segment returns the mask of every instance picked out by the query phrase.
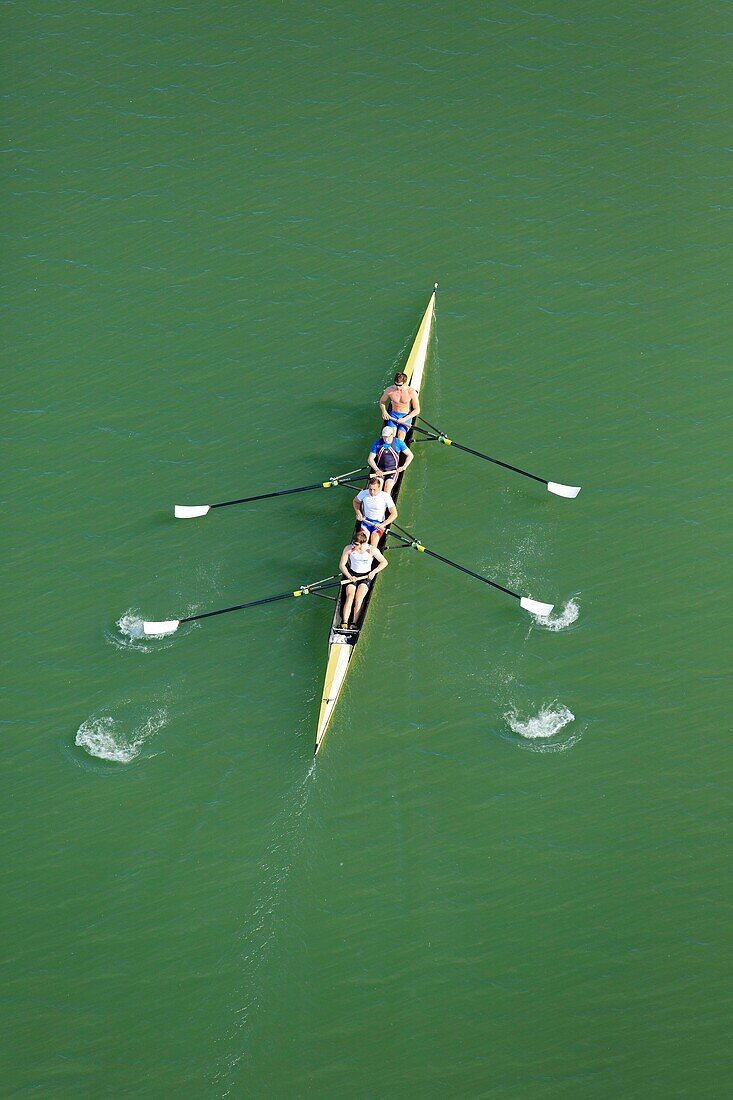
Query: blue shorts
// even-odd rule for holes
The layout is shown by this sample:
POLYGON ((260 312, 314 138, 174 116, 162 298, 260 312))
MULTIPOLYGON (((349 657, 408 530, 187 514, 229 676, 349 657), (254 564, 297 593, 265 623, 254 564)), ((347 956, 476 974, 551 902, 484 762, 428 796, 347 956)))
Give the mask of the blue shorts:
POLYGON ((359 522, 361 529, 365 531, 365 533, 369 535, 378 529, 382 527, 385 521, 372 521, 365 519, 359 522))
POLYGON ((406 424, 399 424, 395 422, 405 414, 397 413, 391 410, 387 423, 394 427, 396 431, 401 429, 407 432, 413 425, 413 417, 410 417, 406 424))

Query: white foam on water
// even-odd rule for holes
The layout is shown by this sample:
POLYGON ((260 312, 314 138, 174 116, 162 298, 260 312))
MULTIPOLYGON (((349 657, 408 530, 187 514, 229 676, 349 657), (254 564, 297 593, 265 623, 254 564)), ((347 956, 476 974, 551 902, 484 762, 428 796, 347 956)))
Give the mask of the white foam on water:
POLYGON ((96 758, 112 762, 126 764, 137 758, 148 740, 168 723, 168 715, 166 710, 160 709, 147 717, 129 732, 125 732, 123 721, 110 715, 98 715, 89 717, 78 729, 75 738, 75 744, 96 758))
POLYGON ((574 714, 564 705, 555 702, 543 706, 536 715, 520 718, 516 711, 508 711, 504 717, 510 729, 525 741, 530 743, 527 747, 537 752, 564 752, 580 740, 581 731, 570 732, 560 737, 556 736, 566 727, 575 720, 574 714))
POLYGON ((534 623, 543 628, 555 632, 566 629, 574 623, 579 618, 580 607, 577 599, 570 599, 560 610, 550 614, 549 616, 533 616, 534 623))
POLYGON ((142 745, 126 740, 119 731, 117 722, 113 717, 103 715, 87 719, 79 728, 75 738, 75 744, 84 749, 91 755, 100 759, 122 763, 129 763, 138 755, 142 745))
POLYGON ((562 705, 553 704, 541 708, 538 714, 522 722, 515 713, 506 713, 505 718, 510 728, 520 736, 530 739, 543 739, 552 737, 567 725, 574 720, 575 716, 567 707, 562 705))
POLYGON ((534 559, 537 555, 537 543, 534 534, 530 532, 521 537, 512 554, 505 569, 506 582, 502 582, 517 590, 524 588, 527 583, 524 566, 525 561, 534 559))
POLYGON ((144 617, 138 608, 130 608, 122 614, 113 627, 109 626, 105 628, 105 635, 108 642, 120 650, 142 653, 150 653, 160 650, 161 642, 165 645, 170 645, 173 640, 172 636, 166 637, 149 637, 145 635, 143 625, 144 617))
POLYGON ((116 625, 122 635, 130 640, 142 639, 144 637, 143 620, 141 614, 135 611, 127 611, 121 616, 116 625))

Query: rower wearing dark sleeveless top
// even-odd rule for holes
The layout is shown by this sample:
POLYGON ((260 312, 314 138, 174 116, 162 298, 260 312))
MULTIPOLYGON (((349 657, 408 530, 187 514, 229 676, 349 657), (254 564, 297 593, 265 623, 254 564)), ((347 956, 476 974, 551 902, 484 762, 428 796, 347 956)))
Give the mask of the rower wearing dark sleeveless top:
POLYGON ((403 472, 410 465, 414 456, 411 450, 402 440, 395 437, 395 429, 390 425, 386 425, 382 430, 381 437, 372 444, 368 458, 368 463, 371 469, 378 475, 385 478, 384 491, 389 494, 397 481, 397 474, 403 472), (400 464, 400 455, 405 455, 404 464, 400 464))
POLYGON ((378 548, 369 544, 367 534, 361 529, 356 532, 353 542, 344 548, 339 564, 340 571, 350 583, 346 584, 343 600, 342 628, 348 628, 353 604, 354 613, 353 618, 354 626, 358 623, 365 597, 376 574, 388 566, 387 560, 378 548))

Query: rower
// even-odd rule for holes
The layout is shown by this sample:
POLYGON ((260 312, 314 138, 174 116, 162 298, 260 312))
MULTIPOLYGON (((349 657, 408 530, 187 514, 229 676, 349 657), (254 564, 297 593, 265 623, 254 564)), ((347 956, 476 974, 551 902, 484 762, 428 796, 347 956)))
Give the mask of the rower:
POLYGON ((340 571, 349 582, 345 587, 342 621, 342 629, 348 629, 352 606, 354 611, 353 622, 355 626, 359 621, 365 597, 376 574, 386 568, 389 563, 378 547, 369 545, 367 533, 360 529, 355 535, 353 543, 344 548, 339 564, 340 571))
POLYGON ((385 533, 387 528, 397 517, 398 513, 393 498, 382 488, 383 483, 381 478, 374 475, 369 478, 368 487, 357 494, 353 501, 353 505, 357 520, 361 526, 361 530, 365 532, 372 546, 377 546, 381 537, 385 533))
POLYGON ((395 438, 395 428, 391 425, 385 425, 382 430, 381 437, 372 444, 368 458, 368 463, 371 469, 379 476, 385 478, 384 485, 385 492, 390 494, 397 480, 397 476, 407 468, 415 457, 402 439, 395 438), (400 454, 405 456, 404 464, 400 466, 400 454))
POLYGON ((380 408, 384 422, 394 425, 398 440, 404 440, 408 431, 412 428, 414 420, 421 412, 418 393, 413 387, 408 385, 407 375, 399 371, 394 377, 394 383, 385 390, 379 402, 380 408), (390 412, 386 408, 388 400, 390 404, 390 412))

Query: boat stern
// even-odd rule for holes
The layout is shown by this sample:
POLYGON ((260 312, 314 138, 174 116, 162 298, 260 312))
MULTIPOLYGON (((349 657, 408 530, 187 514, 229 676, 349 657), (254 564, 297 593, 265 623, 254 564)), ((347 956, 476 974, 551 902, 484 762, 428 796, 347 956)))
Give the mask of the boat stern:
POLYGON ((354 647, 345 640, 329 643, 329 651, 315 741, 314 756, 318 753, 338 699, 347 671, 349 663, 354 647))

